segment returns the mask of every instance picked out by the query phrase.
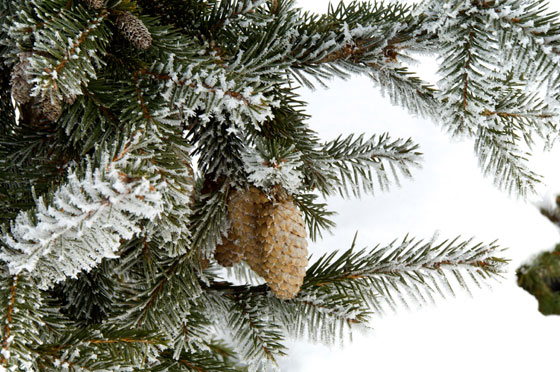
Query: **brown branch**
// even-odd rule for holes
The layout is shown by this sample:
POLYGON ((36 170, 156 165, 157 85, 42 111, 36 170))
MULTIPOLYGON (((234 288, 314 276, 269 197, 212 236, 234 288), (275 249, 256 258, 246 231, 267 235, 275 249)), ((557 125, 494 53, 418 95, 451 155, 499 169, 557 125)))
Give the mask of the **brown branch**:
POLYGON ((91 369, 81 365, 79 365, 76 363, 61 359, 55 356, 41 356, 44 360, 48 360, 50 363, 54 365, 56 360, 59 364, 65 364, 73 371, 75 370, 75 366, 81 370, 85 370, 93 372, 91 369))
MULTIPOLYGON (((369 47, 364 46, 368 40, 358 39, 329 54, 316 62, 316 64, 331 63, 340 60, 349 60, 355 63, 359 63, 360 61, 359 57, 365 53, 377 47, 376 45, 369 47)), ((382 48, 382 53, 386 61, 391 62, 397 62, 397 58, 399 54, 398 51, 404 48, 397 46, 402 40, 396 37, 387 42, 386 46, 382 48)))
POLYGON ((500 112, 494 112, 487 109, 485 109, 485 110, 482 114, 482 115, 487 116, 498 115, 496 116, 507 118, 521 118, 529 116, 530 117, 543 118, 543 119, 555 117, 553 115, 547 114, 534 115, 514 113, 500 112))
MULTIPOLYGON (((83 341, 84 343, 97 344, 105 344, 126 343, 131 343, 154 344, 158 343, 151 340, 141 339, 128 338, 124 338, 108 339, 105 340, 101 339, 92 339, 83 341)), ((45 352, 52 354, 76 345, 72 344, 61 344, 59 345, 53 345, 47 348, 45 352)))
POLYGON ((178 359, 178 361, 182 363, 188 367, 194 369, 199 372, 208 372, 208 371, 201 368, 184 359, 178 359))
POLYGON ((138 76, 139 72, 135 72, 133 73, 133 77, 135 84, 135 88, 137 95, 138 101, 140 105, 144 118, 148 120, 152 120, 152 116, 151 116, 147 107, 145 104, 141 91, 139 84, 139 80, 138 76))
POLYGON ((137 322, 137 327, 141 327, 144 318, 149 308, 151 307, 157 296, 162 290, 165 284, 175 269, 178 265, 181 259, 185 257, 184 255, 178 257, 165 273, 164 276, 151 295, 147 303, 143 309, 141 314, 137 322))
MULTIPOLYGON (((465 65, 465 69, 469 69, 472 61, 472 54, 470 50, 471 46, 471 41, 474 35, 474 31, 471 30, 469 33, 469 40, 466 44, 467 52, 468 57, 465 65)), ((467 104, 467 96, 469 88, 468 78, 468 74, 465 72, 463 75, 464 86, 463 95, 463 110, 467 111, 466 110, 467 104)))
POLYGON ((365 50, 359 47, 357 42, 356 45, 348 44, 342 48, 335 51, 329 54, 316 62, 316 64, 331 63, 338 60, 348 60, 350 59, 355 60, 355 58, 365 52, 365 50))
MULTIPOLYGON (((92 30, 92 26, 98 23, 109 15, 109 13, 106 9, 102 9, 97 19, 93 20, 88 26, 86 30, 82 32, 76 43, 70 48, 60 63, 56 66, 55 71, 58 72, 67 64, 75 50, 87 39, 87 37, 92 30)), ((52 71, 48 68, 44 70, 50 74, 52 71)))
POLYGON ((119 121, 116 115, 108 108, 102 104, 101 104, 99 99, 86 89, 81 88, 84 93, 84 94, 91 98, 93 101, 97 106, 109 120, 115 122, 119 122, 119 121))
POLYGON ((151 340, 140 339, 128 338, 115 338, 117 339, 101 340, 97 339, 89 340, 84 341, 89 343, 96 344, 104 344, 121 343, 119 342, 128 343, 138 343, 151 344, 155 344, 155 342, 151 340))
MULTIPOLYGON (((355 273, 343 274, 335 278, 332 278, 331 281, 325 282, 321 282, 312 285, 317 287, 324 286, 331 284, 336 281, 349 280, 356 280, 365 279, 373 275, 389 275, 393 276, 398 274, 401 272, 398 270, 389 270, 380 269, 359 273, 355 273)), ((423 269, 440 270, 442 266, 453 266, 466 265, 474 267, 479 267, 485 269, 491 265, 484 260, 472 261, 455 261, 445 260, 432 263, 426 263, 421 265, 422 270, 423 269)))
POLYGON ((112 162, 116 162, 120 160, 125 156, 128 151, 129 148, 131 144, 131 142, 130 141, 126 143, 124 148, 121 154, 115 156, 112 160, 112 162))

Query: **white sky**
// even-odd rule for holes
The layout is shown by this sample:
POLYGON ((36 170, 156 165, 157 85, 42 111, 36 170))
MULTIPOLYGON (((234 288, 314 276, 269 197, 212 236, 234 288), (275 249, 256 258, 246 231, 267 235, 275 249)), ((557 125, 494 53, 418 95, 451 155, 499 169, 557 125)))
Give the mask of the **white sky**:
MULTIPOLYGON (((525 202, 511 198, 494 187, 491 180, 482 177, 472 150, 472 143, 453 141, 431 122, 413 117, 403 110, 393 106, 379 94, 367 78, 356 77, 348 81, 334 80, 328 90, 306 91, 303 96, 309 103, 310 125, 325 139, 332 139, 339 134, 389 132, 393 138, 410 136, 419 144, 424 155, 423 168, 415 171, 413 180, 404 180, 401 188, 358 200, 329 199, 329 207, 338 212, 334 234, 311 246, 310 250, 316 256, 327 250, 348 248, 356 231, 358 231, 358 247, 372 247, 379 243, 387 243, 408 233, 419 238, 429 238, 438 230, 441 239, 459 236, 489 243, 497 239, 503 247, 509 248, 505 255, 512 260, 506 279, 492 285, 492 290, 471 288, 474 294, 472 298, 460 290, 457 297, 439 301, 436 306, 430 305, 374 318, 371 325, 374 329, 365 335, 355 334, 353 343, 331 347, 300 342, 292 343, 287 357, 281 360, 282 372, 302 372, 429 371, 433 372, 550 370, 558 366, 557 335, 560 331, 560 316, 543 317, 537 310, 537 300, 515 284, 515 271, 520 264, 539 252, 553 248, 560 240, 560 231, 544 218, 530 201, 525 202)), ((540 190, 541 194, 560 192, 560 173, 558 169, 559 146, 552 152, 535 156, 532 163, 536 171, 545 176, 545 183, 540 190)), ((328 0, 304 0, 299 5, 318 12, 326 11, 328 0)))

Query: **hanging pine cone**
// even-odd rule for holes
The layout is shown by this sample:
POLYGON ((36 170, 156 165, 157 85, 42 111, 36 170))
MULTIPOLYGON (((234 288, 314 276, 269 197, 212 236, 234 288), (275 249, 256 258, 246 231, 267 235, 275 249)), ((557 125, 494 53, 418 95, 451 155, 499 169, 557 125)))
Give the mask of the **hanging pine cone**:
POLYGON ((31 99, 31 93, 32 85, 28 83, 28 75, 27 71, 29 67, 29 58, 32 54, 29 52, 22 52, 19 56, 19 61, 14 67, 12 74, 11 84, 12 86, 12 95, 14 99, 17 103, 22 104, 28 103, 31 99))
POLYGON ((235 241, 243 255, 246 262, 258 275, 263 276, 262 263, 262 251, 260 242, 256 232, 257 222, 257 217, 260 212, 262 205, 269 202, 265 193, 255 187, 251 187, 247 190, 243 191, 233 191, 228 202, 228 215, 231 223, 230 230, 232 234, 230 239, 235 241))
MULTIPOLYGON (((243 257, 243 253, 241 247, 234 241, 229 238, 223 237, 222 240, 223 240, 222 244, 217 245, 214 252, 214 257, 218 264, 224 267, 231 267, 237 264, 241 261, 243 257)), ((232 235, 232 233, 229 234, 232 235)))
POLYGON ((96 9, 100 9, 103 7, 104 3, 104 1, 102 0, 84 0, 84 1, 89 8, 96 9))
POLYGON ((152 40, 151 34, 142 21, 128 11, 125 11, 118 16, 116 20, 117 27, 125 39, 127 39, 136 49, 145 50, 150 47, 152 40))
POLYGON ((63 100, 66 104, 70 105, 74 104, 77 98, 77 96, 75 95, 65 95, 63 96, 63 100))
POLYGON ((52 94, 54 95, 50 96, 43 97, 41 104, 41 110, 44 117, 48 120, 52 122, 57 121, 60 116, 62 112, 62 105, 60 100, 56 94, 52 94))
POLYGON ((301 213, 290 198, 286 197, 265 205, 258 220, 258 233, 262 242, 263 258, 263 267, 264 277, 275 296, 284 300, 294 298, 299 291, 304 279, 307 265, 307 245, 305 224, 301 213))

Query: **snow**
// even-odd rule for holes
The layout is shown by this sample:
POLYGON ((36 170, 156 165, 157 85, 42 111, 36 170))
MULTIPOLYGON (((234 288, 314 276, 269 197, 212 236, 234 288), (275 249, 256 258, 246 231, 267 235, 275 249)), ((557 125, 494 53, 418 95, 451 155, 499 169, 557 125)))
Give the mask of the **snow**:
POLYGON ((87 271, 98 264, 103 258, 115 258, 115 252, 120 246, 120 238, 129 239, 141 232, 138 221, 145 218, 154 220, 163 212, 164 204, 161 191, 167 185, 156 176, 149 180, 142 178, 138 180, 131 179, 121 170, 133 166, 139 167, 143 164, 131 164, 129 152, 117 160, 111 160, 111 153, 105 153, 100 167, 93 171, 90 165, 82 176, 79 169, 70 169, 67 183, 59 187, 54 194, 52 205, 48 206, 41 197, 37 199, 36 223, 27 212, 21 212, 11 226, 10 231, 3 234, 0 238, 15 250, 11 252, 1 252, 0 257, 7 261, 11 273, 16 274, 24 270, 41 279, 41 287, 46 288, 69 277, 75 277, 81 271, 87 271))
MULTIPOLYGON (((403 371, 413 370, 433 372, 487 370, 513 371, 526 370, 549 370, 558 364, 555 335, 560 329, 560 316, 542 316, 537 310, 537 300, 516 285, 515 270, 532 256, 542 251, 552 249, 560 240, 560 230, 539 214, 537 205, 560 191, 560 176, 557 165, 560 154, 558 146, 549 153, 536 153, 529 165, 531 169, 545 177, 545 182, 528 201, 511 198, 494 187, 491 180, 483 177, 473 154, 473 143, 467 140, 449 138, 431 122, 412 117, 401 109, 392 107, 366 79, 354 78, 347 82, 331 81, 329 90, 306 91, 303 98, 309 102, 310 125, 325 139, 331 139, 342 133, 382 133, 386 131, 393 137, 411 137, 420 144, 424 156, 423 169, 413 172, 414 179, 404 181, 401 188, 393 188, 390 192, 356 200, 328 199, 330 208, 338 212, 334 234, 311 246, 310 251, 316 257, 326 251, 350 246, 354 233, 358 231, 357 247, 372 247, 378 243, 387 243, 408 233, 419 238, 427 238, 437 230, 443 239, 459 235, 488 243, 498 239, 499 245, 510 248, 504 255, 511 259, 508 273, 500 283, 492 283, 492 290, 471 286, 473 297, 459 290, 456 298, 439 299, 436 304, 376 317, 372 321, 373 330, 354 335, 353 341, 343 347, 297 342, 292 343, 288 355, 280 363, 283 371, 298 372, 364 371, 380 370, 403 371)), ((308 0, 298 5, 316 11, 325 11, 327 1, 308 0)))
MULTIPOLYGON (((497 239, 500 245, 510 249, 503 254, 512 260, 508 273, 501 283, 491 283, 493 289, 478 289, 471 284, 472 298, 459 289, 457 298, 438 299, 436 304, 419 308, 415 306, 409 311, 402 308, 395 314, 375 317, 371 325, 374 329, 364 334, 354 335, 354 340, 343 348, 295 342, 281 363, 282 371, 303 372, 351 370, 359 372, 373 370, 413 370, 448 371, 451 364, 454 371, 491 370, 545 370, 557 364, 555 347, 550 335, 560 329, 560 317, 545 317, 538 313, 535 299, 516 285, 515 269, 533 254, 553 247, 560 239, 559 230, 542 217, 533 202, 511 198, 494 187, 491 180, 482 176, 472 152, 472 142, 452 140, 429 121, 411 117, 401 109, 390 106, 366 79, 353 78, 348 82, 334 81, 330 90, 308 91, 304 97, 310 104, 311 126, 327 140, 341 133, 356 132, 379 133, 387 131, 394 137, 411 137, 420 144, 425 157, 422 169, 413 172, 414 179, 404 181, 401 188, 393 188, 390 192, 356 200, 329 199, 329 207, 339 213, 334 234, 311 246, 310 251, 316 257, 325 251, 349 247, 354 233, 358 231, 358 247, 372 247, 378 243, 387 243, 408 233, 419 238, 429 238, 437 229, 441 239, 462 236, 489 243, 497 239)), ((560 192, 560 179, 555 162, 560 156, 560 150, 539 154, 532 163, 534 170, 547 176, 548 184, 540 189, 541 194, 560 192)), ((532 199, 541 200, 539 194, 532 199)))
POLYGON ((291 153, 289 159, 278 159, 269 156, 266 158, 255 149, 248 149, 243 156, 245 170, 248 174, 248 180, 255 185, 269 191, 275 185, 282 185, 290 195, 295 193, 302 183, 302 175, 298 168, 304 164, 299 160, 298 153, 291 153))

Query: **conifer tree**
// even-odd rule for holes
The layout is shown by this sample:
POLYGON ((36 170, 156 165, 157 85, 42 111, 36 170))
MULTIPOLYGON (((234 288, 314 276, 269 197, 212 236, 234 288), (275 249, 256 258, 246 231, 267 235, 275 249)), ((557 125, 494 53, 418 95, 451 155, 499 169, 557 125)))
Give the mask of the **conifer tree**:
POLYGON ((384 132, 369 138, 356 134, 324 142, 309 128, 299 86, 327 85, 330 78, 364 74, 395 104, 441 125, 452 137, 473 137, 481 168, 505 192, 525 196, 540 179, 528 168, 529 147, 539 138, 550 146, 558 136, 556 124, 560 94, 560 19, 540 0, 426 0, 414 6, 375 0, 334 5, 321 15, 302 11, 290 0, 0 0, 0 248, 0 371, 261 371, 273 367, 288 337, 306 337, 328 343, 369 320, 371 313, 411 301, 426 302, 459 288, 485 282, 505 269, 499 246, 462 240, 422 241, 408 236, 387 246, 358 250, 351 248, 309 260, 308 244, 333 227, 328 206, 317 198, 336 195, 355 196, 390 189, 421 163, 421 152, 413 139, 394 139, 384 132), (417 54, 438 56, 440 82, 434 87, 408 68, 417 54))

